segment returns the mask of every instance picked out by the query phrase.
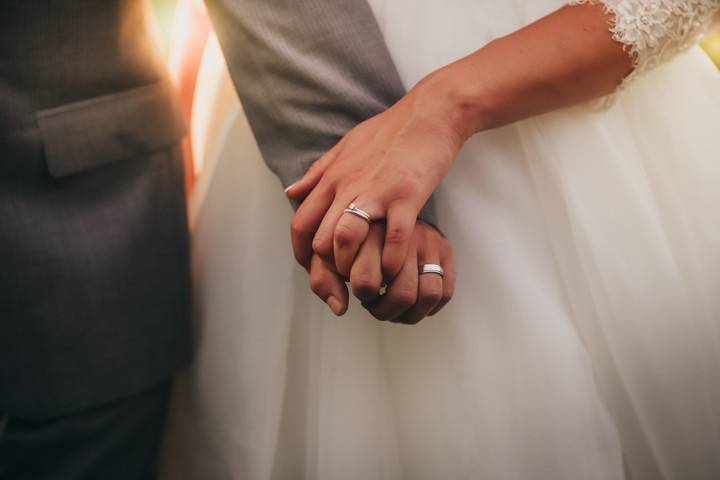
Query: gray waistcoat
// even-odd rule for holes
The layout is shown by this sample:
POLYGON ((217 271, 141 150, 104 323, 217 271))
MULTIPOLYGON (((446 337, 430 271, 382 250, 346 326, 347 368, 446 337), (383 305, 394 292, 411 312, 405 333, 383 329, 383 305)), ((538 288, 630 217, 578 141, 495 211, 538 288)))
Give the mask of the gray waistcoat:
POLYGON ((176 102, 153 52, 142 0, 88 0, 54 1, 28 0, 3 3, 0 19, 0 411, 32 418, 61 414, 135 393, 161 380, 190 358, 188 234, 186 222, 182 157, 177 143, 183 134, 183 125, 176 102))

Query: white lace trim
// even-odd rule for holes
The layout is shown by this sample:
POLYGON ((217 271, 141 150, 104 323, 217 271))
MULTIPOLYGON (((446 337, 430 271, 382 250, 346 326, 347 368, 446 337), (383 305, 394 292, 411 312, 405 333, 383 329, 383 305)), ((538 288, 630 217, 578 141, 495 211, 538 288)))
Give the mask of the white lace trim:
POLYGON ((623 44, 624 48, 633 59, 635 69, 624 81, 622 87, 638 75, 669 60, 679 53, 696 44, 711 25, 714 17, 720 10, 720 0, 570 0, 569 5, 592 4, 603 4, 607 13, 611 13, 614 17, 609 28, 613 35, 613 39, 623 44))

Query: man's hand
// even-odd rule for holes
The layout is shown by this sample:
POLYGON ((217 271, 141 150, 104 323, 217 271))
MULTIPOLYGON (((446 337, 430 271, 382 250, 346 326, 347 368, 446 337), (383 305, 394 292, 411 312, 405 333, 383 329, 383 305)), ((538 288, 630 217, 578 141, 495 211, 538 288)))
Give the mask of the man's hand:
MULTIPOLYGON (((418 221, 411 236, 409 252, 399 273, 388 286, 385 295, 379 295, 385 281, 382 271, 382 251, 386 228, 380 223, 372 223, 367 241, 363 243, 357 257, 351 267, 349 277, 352 291, 375 318, 405 324, 416 324, 428 315, 433 315, 442 309, 452 298, 455 285, 455 273, 452 247, 447 240, 434 227, 418 221), (419 268, 425 264, 439 264, 445 271, 445 277, 434 274, 419 274, 419 268)), ((344 314, 348 307, 348 292, 341 276, 336 271, 334 266, 315 254, 311 260, 310 269, 311 289, 325 301, 336 316, 344 314)))

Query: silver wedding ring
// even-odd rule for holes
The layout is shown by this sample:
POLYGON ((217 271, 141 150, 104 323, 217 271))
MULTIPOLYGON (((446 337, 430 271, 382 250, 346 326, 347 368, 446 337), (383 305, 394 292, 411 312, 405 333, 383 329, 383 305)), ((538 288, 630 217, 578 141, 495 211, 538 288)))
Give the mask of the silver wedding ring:
POLYGON ((435 264, 425 264, 420 267, 420 274, 436 274, 444 278, 445 273, 443 268, 439 265, 435 264))
POLYGON ((365 220, 366 222, 371 223, 371 218, 369 214, 365 211, 356 206, 353 202, 344 210, 344 213, 350 213, 359 217, 365 220))

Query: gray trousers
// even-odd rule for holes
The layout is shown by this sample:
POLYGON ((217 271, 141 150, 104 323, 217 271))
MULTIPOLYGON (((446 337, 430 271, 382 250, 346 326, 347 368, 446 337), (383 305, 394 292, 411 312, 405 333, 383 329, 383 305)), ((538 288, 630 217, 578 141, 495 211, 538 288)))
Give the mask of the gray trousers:
POLYGON ((150 480, 156 478, 156 459, 164 427, 170 391, 170 382, 166 381, 142 393, 108 404, 66 416, 40 420, 27 420, 0 414, 0 480, 83 480, 87 479, 118 480, 150 480))

